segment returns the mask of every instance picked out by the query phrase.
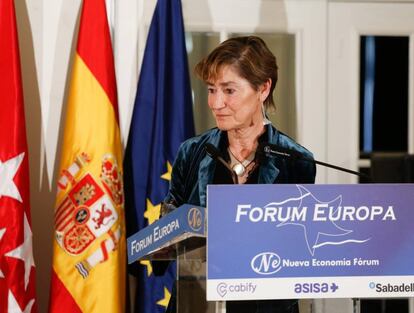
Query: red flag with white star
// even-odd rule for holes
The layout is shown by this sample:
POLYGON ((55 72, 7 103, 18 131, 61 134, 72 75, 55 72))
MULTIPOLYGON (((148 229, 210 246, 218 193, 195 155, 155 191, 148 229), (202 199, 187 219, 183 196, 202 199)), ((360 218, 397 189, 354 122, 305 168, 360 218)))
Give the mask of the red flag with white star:
POLYGON ((37 312, 37 305, 35 297, 35 270, 32 249, 32 235, 29 198, 29 171, 24 110, 22 90, 20 62, 14 4, 13 0, 0 0, 0 126, 0 313, 22 312, 27 313, 37 312))

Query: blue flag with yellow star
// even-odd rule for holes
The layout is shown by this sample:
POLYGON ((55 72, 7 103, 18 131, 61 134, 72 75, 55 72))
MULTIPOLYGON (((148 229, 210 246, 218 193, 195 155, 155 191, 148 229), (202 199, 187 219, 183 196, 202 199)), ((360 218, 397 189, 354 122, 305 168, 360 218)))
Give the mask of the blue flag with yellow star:
MULTIPOLYGON (((161 201, 167 195, 172 166, 177 151, 181 142, 194 135, 191 91, 185 42, 185 38, 181 4, 180 0, 158 0, 152 20, 147 40, 136 96, 128 141, 124 161, 127 233, 128 237, 158 219, 161 201)), ((170 265, 164 276, 154 276, 150 261, 141 261, 137 266, 136 273, 138 278, 137 289, 136 312, 143 313, 165 312, 170 296, 175 277, 175 264, 170 265)))

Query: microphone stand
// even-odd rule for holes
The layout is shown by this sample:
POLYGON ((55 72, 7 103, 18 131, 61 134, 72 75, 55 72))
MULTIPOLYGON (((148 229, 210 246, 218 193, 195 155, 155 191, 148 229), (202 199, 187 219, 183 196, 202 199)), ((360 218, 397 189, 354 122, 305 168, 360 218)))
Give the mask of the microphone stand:
POLYGON ((204 147, 205 147, 205 150, 210 157, 214 160, 217 160, 224 165, 227 170, 229 170, 230 173, 234 184, 238 185, 238 177, 236 173, 234 171, 229 165, 222 157, 220 151, 213 145, 209 143, 206 143, 204 147))
MULTIPOLYGON (((355 171, 338 166, 306 157, 299 153, 295 151, 286 149, 279 148, 278 146, 271 144, 264 144, 262 148, 265 155, 269 156, 278 156, 286 158, 292 158, 292 159, 305 161, 324 166, 330 168, 336 169, 336 170, 348 173, 362 177, 366 179, 370 182, 372 181, 371 177, 363 173, 355 171)), ((257 149, 260 150, 262 149, 257 149)))

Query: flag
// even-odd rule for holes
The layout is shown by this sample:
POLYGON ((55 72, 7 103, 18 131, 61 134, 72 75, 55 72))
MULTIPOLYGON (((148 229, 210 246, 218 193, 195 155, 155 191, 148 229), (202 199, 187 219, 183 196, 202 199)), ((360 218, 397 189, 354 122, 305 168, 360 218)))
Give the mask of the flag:
POLYGON ((35 270, 32 249, 32 234, 30 208, 28 151, 27 144, 19 52, 14 4, 13 0, 0 0, 0 7, 0 108, 0 313, 15 312, 37 312, 37 306, 35 292, 35 270))
MULTIPOLYGON (((157 220, 159 216, 161 202, 167 194, 172 167, 175 156, 181 142, 194 135, 194 129, 192 109, 192 102, 181 5, 180 0, 158 0, 151 23, 146 45, 136 96, 124 163, 127 219, 127 230, 129 236, 157 220)), ((136 311, 142 313, 164 312, 170 299, 172 286, 175 278, 175 264, 171 265, 164 276, 155 277, 150 261, 140 261, 138 265, 138 279, 137 286, 136 311)))
POLYGON ((54 220, 55 224, 53 247, 53 263, 49 311, 62 313, 91 312, 125 312, 126 245, 125 244, 124 205, 122 170, 122 150, 119 131, 116 86, 113 55, 105 5, 104 0, 83 0, 77 46, 74 58, 68 99, 59 177, 54 220))

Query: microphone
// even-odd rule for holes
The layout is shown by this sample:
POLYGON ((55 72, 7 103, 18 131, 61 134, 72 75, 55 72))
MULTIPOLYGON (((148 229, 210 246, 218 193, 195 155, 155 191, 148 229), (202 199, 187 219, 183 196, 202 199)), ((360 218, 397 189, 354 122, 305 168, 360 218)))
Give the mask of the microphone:
MULTIPOLYGON (((258 148, 257 151, 258 152, 267 156, 272 155, 272 156, 277 155, 283 157, 299 159, 305 158, 306 160, 307 158, 297 151, 282 147, 274 144, 266 143, 260 143, 258 148)), ((309 161, 314 161, 313 159, 309 159, 309 161)))
POLYGON ((207 153, 213 160, 217 160, 225 166, 225 168, 229 170, 231 174, 232 178, 234 184, 238 184, 238 178, 235 172, 234 171, 226 161, 222 158, 221 153, 215 146, 209 143, 205 143, 204 147, 207 153))
POLYGON ((355 171, 324 162, 313 159, 305 156, 299 152, 294 150, 279 146, 275 144, 267 143, 260 143, 257 151, 260 155, 270 157, 274 157, 278 156, 286 158, 289 158, 293 160, 298 160, 310 162, 316 164, 330 168, 336 169, 336 170, 348 173, 362 177, 366 179, 370 182, 372 181, 371 177, 363 173, 355 171))

